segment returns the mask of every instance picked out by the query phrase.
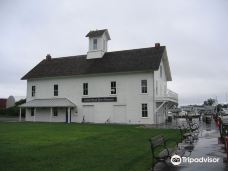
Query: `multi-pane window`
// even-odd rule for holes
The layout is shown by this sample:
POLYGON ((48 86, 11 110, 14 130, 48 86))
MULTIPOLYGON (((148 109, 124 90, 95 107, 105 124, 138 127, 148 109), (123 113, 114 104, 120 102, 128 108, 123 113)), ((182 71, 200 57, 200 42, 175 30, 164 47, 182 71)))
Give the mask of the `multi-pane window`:
POLYGON ((141 93, 147 93, 147 80, 141 80, 141 93))
POLYGON ((83 95, 88 95, 88 83, 83 83, 83 95))
POLYGON ((116 94, 116 81, 112 81, 111 84, 111 94, 116 94))
POLYGON ((54 107, 56 108, 53 108, 53 116, 58 116, 58 108, 54 107))
POLYGON ((156 79, 156 95, 158 95, 158 81, 156 79))
POLYGON ((36 88, 35 86, 32 86, 32 97, 34 97, 35 96, 36 88))
POLYGON ((93 50, 97 50, 97 39, 93 39, 93 50))
POLYGON ((35 109, 33 108, 31 108, 31 114, 30 112, 31 116, 34 116, 35 109))
POLYGON ((162 78, 162 66, 160 66, 160 78, 162 78))
POLYGON ((54 86, 54 96, 58 96, 58 85, 56 83, 54 86))
POLYGON ((142 104, 142 117, 148 117, 148 109, 147 104, 142 104))

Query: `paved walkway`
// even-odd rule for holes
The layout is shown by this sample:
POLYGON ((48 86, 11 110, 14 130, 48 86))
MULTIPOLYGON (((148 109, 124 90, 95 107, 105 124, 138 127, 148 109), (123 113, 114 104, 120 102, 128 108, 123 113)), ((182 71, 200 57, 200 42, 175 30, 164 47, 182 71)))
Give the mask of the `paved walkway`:
POLYGON ((217 129, 213 120, 210 124, 206 124, 202 122, 201 123, 199 138, 199 140, 195 143, 194 144, 194 149, 189 157, 195 158, 199 158, 203 157, 207 158, 208 157, 215 158, 219 158, 219 162, 217 163, 183 163, 183 161, 180 165, 176 166, 173 166, 170 162, 169 164, 165 166, 165 165, 161 163, 156 165, 155 170, 156 171, 228 171, 228 164, 225 151, 224 146, 225 145, 220 142, 218 127, 217 129))

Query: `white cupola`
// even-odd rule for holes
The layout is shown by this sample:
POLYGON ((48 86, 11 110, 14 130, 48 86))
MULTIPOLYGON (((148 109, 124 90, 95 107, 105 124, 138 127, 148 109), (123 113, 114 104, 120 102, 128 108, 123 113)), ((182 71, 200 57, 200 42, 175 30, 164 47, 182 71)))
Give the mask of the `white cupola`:
POLYGON ((107 29, 102 29, 104 30, 99 30, 91 31, 85 36, 89 38, 89 48, 87 54, 87 59, 102 58, 105 53, 105 52, 107 52, 108 45, 107 47, 108 40, 111 40, 107 29))

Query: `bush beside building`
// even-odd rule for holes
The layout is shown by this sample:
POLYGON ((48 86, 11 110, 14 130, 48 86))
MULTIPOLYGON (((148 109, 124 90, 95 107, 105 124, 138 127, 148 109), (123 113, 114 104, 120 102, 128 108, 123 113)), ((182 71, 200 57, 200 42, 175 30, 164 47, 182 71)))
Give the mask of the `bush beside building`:
MULTIPOLYGON (((3 116, 18 116, 19 114, 19 108, 18 106, 26 102, 26 99, 22 99, 18 101, 14 104, 14 106, 6 108, 4 108, 0 109, 0 115, 3 116)), ((25 111, 26 110, 22 109, 22 116, 25 116, 25 111)))

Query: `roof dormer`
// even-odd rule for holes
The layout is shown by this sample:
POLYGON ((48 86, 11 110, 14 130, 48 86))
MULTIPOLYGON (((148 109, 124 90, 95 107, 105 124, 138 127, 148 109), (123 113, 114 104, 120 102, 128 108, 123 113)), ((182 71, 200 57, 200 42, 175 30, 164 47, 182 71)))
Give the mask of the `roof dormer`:
POLYGON ((105 53, 106 51, 107 53, 107 44, 109 39, 110 41, 110 37, 107 29, 102 29, 104 30, 99 30, 91 31, 85 36, 89 38, 89 48, 87 54, 87 59, 102 58, 105 53))

